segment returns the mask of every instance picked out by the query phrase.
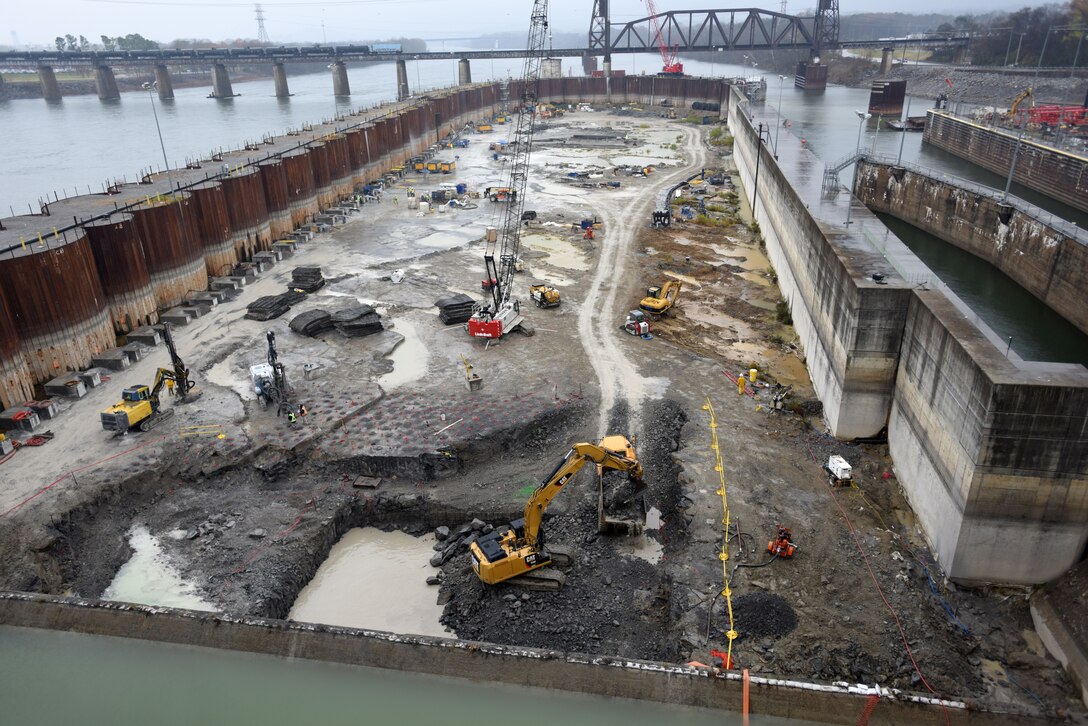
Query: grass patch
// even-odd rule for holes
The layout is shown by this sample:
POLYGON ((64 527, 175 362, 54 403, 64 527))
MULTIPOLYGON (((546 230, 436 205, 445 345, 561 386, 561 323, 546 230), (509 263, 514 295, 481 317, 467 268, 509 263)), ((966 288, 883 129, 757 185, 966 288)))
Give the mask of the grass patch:
POLYGON ((788 302, 784 299, 780 299, 776 302, 775 309, 775 317, 776 321, 785 325, 792 325, 793 323, 792 316, 790 312, 788 302))

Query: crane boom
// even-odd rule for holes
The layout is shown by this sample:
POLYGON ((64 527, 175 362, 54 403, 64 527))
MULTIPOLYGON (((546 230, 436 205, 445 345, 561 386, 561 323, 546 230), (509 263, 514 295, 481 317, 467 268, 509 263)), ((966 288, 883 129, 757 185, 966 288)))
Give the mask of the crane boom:
POLYGON ((657 44, 662 57, 663 65, 662 73, 672 75, 683 75, 683 64, 677 61, 678 45, 670 49, 662 35, 654 0, 644 0, 650 17, 650 22, 652 26, 654 35, 654 42, 657 44))
POLYGON ((521 81, 521 91, 507 187, 512 191, 503 213, 503 219, 498 241, 487 242, 484 255, 487 280, 493 280, 490 291, 490 300, 484 301, 470 319, 468 325, 469 333, 475 337, 498 338, 516 328, 521 322, 520 305, 512 296, 512 280, 520 246, 521 218, 525 203, 525 194, 537 108, 538 87, 548 25, 548 0, 534 0, 527 46, 521 81))

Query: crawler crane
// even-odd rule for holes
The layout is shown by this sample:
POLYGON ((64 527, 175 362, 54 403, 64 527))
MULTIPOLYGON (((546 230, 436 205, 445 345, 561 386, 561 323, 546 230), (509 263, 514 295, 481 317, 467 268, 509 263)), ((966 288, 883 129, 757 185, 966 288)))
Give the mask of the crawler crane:
POLYGON ((512 282, 518 258, 527 179, 537 107, 537 99, 541 64, 548 22, 547 18, 548 0, 534 0, 525 62, 521 82, 521 94, 513 145, 514 149, 509 166, 510 178, 507 185, 509 202, 502 211, 503 221, 498 240, 487 242, 484 256, 487 281, 494 281, 489 288, 490 298, 481 303, 468 322, 468 330, 471 336, 482 338, 499 338, 523 324, 519 301, 512 296, 512 282))

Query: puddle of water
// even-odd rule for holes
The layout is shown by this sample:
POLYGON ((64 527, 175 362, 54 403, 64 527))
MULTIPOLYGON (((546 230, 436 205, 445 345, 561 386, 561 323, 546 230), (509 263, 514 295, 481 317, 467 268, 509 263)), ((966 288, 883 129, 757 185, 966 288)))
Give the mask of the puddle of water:
POLYGON ((438 588, 426 585, 425 579, 436 571, 428 564, 433 553, 431 537, 417 538, 400 531, 385 532, 372 528, 358 528, 348 531, 333 547, 311 582, 301 591, 288 616, 291 620, 419 635, 449 636, 439 621, 443 607, 436 604, 438 588))
POLYGON ((404 340, 389 354, 394 366, 391 372, 379 377, 378 381, 385 390, 392 390, 421 378, 428 370, 429 353, 423 342, 419 337, 415 324, 407 320, 401 319, 394 324, 393 330, 404 336, 404 340))
POLYGON ((651 564, 657 564, 661 561, 663 554, 663 545, 655 539, 648 537, 645 533, 635 537, 629 537, 617 542, 617 549, 620 553, 641 559, 651 564))
POLYGON ((739 277, 759 285, 767 287, 771 286, 770 280, 761 272, 744 272, 739 274, 739 277))
POLYGON ((521 243, 529 249, 543 252, 547 254, 546 263, 550 265, 566 269, 585 271, 590 268, 590 264, 585 255, 565 239, 549 236, 534 235, 521 238, 521 243))
POLYGON ((445 232, 434 232, 416 240, 416 243, 424 247, 439 249, 446 249, 463 245, 469 242, 470 240, 458 235, 445 232))
POLYGON ((234 356, 228 356, 227 358, 211 367, 204 376, 208 382, 233 390, 244 400, 252 400, 257 398, 250 379, 240 374, 240 368, 234 360, 234 356))
POLYGON ((695 279, 695 278, 672 271, 664 271, 664 275, 680 280, 694 289, 701 289, 702 283, 695 279))
POLYGON ((196 587, 186 582, 167 560, 157 539, 151 535, 146 526, 134 525, 129 532, 129 543, 134 552, 131 558, 119 569, 114 578, 102 595, 102 599, 150 605, 208 611, 214 611, 215 607, 201 598, 196 587))

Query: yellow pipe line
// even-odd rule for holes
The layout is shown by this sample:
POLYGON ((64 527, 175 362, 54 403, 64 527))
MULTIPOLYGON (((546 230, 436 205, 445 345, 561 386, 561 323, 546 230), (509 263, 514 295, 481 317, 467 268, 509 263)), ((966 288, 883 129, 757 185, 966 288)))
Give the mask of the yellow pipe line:
POLYGON ((728 641, 726 668, 732 668, 732 648, 733 642, 738 636, 735 627, 728 568, 729 552, 728 546, 729 538, 730 512, 728 508, 724 470, 717 433, 717 423, 712 404, 708 396, 703 407, 709 413, 712 438, 711 448, 715 453, 715 465, 714 469, 719 475, 719 488, 714 492, 721 497, 723 509, 723 536, 719 556, 723 570, 723 588, 720 594, 724 596, 726 600, 729 620, 729 628, 726 634, 728 641))

